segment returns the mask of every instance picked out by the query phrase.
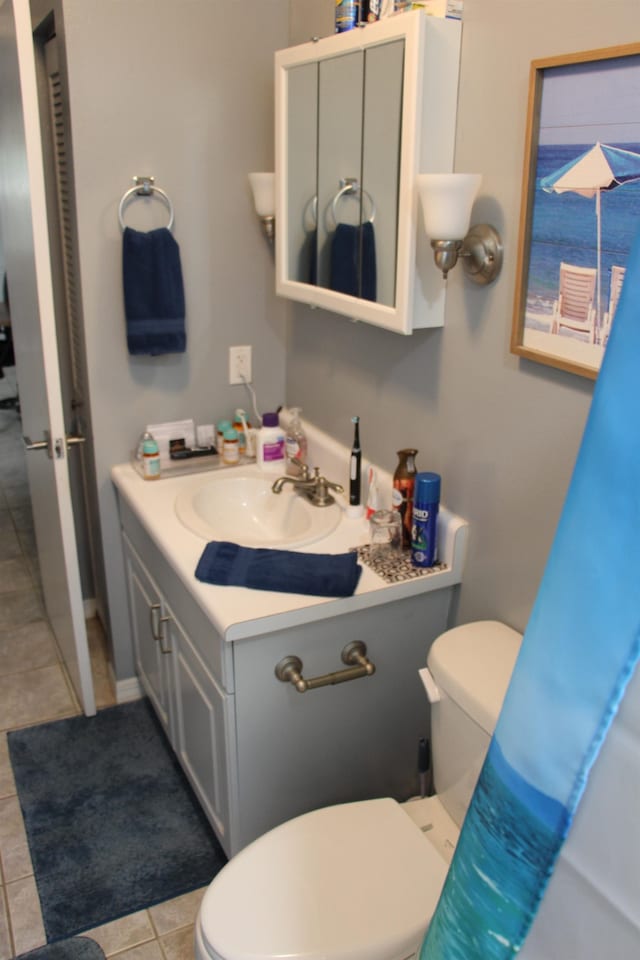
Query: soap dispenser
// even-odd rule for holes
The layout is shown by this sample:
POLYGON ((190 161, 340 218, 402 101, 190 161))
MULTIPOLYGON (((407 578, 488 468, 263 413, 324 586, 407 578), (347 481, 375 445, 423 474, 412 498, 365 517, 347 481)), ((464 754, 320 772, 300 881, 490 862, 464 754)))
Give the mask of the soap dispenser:
POLYGON ((291 410, 291 418, 286 431, 285 440, 286 466, 286 474, 295 477, 300 476, 302 472, 301 464, 306 464, 307 458, 307 439, 300 418, 301 408, 293 407, 291 410))

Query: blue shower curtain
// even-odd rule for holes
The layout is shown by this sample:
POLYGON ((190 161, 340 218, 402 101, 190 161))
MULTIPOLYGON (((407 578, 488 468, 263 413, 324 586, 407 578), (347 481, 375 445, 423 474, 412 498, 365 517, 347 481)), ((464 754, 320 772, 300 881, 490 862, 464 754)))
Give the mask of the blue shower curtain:
POLYGON ((504 960, 515 955, 526 938, 583 792, 591 768, 639 658, 640 650, 640 435, 640 236, 630 253, 625 282, 562 515, 503 708, 463 828, 447 880, 421 950, 420 960, 504 960))

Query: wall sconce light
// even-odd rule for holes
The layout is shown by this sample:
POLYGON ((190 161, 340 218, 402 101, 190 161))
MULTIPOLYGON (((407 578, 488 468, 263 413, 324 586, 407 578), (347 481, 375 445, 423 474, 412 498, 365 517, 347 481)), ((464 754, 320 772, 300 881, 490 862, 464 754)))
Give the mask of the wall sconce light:
POLYGON ((503 246, 499 233, 489 224, 476 225, 469 229, 471 210, 481 182, 481 174, 424 174, 416 177, 422 205, 425 231, 430 238, 436 264, 445 278, 461 256, 466 275, 479 284, 487 284, 495 280, 501 270, 503 255, 503 246))
POLYGON ((253 194, 255 210, 262 222, 264 234, 271 245, 275 242, 275 196, 274 173, 261 172, 248 174, 253 194))

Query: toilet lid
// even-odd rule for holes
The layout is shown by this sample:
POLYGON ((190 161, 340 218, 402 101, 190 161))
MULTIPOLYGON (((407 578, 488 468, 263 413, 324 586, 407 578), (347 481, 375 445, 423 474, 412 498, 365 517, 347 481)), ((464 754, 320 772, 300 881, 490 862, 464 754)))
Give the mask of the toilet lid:
POLYGON ((264 958, 304 958, 308 960, 402 960, 419 947, 443 885, 448 866, 399 804, 390 799, 377 799, 316 810, 288 822, 265 834, 234 857, 213 881, 202 902, 199 921, 201 933, 210 954, 229 960, 260 960, 264 958))

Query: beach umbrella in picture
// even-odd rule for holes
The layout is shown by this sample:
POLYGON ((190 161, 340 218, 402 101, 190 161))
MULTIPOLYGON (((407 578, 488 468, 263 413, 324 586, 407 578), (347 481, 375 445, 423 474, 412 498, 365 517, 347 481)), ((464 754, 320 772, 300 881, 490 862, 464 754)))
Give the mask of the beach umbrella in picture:
POLYGON ((540 180, 540 185, 545 192, 558 194, 572 192, 590 199, 595 198, 597 231, 597 286, 596 327, 600 328, 601 258, 601 192, 614 189, 629 182, 640 180, 640 153, 598 143, 559 169, 540 180))

